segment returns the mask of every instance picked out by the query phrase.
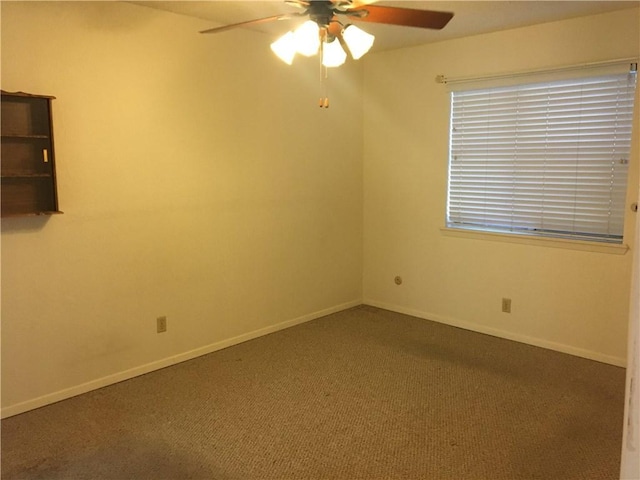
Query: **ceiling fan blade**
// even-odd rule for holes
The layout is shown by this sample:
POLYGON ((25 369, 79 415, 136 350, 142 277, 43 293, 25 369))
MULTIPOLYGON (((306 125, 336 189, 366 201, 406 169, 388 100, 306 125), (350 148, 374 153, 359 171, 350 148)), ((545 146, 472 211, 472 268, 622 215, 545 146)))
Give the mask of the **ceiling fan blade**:
POLYGON ((366 5, 369 5, 378 1, 380 0, 351 0, 349 9, 352 10, 356 8, 362 7, 366 5))
POLYGON ((213 28, 204 30, 199 32, 204 34, 213 33, 217 33, 238 27, 242 27, 256 25, 273 21, 280 20, 285 20, 300 16, 306 13, 297 13, 295 14, 285 14, 272 16, 238 23, 213 28))
POLYGON ((305 8, 305 9, 309 7, 309 0, 284 0, 284 2, 288 5, 298 8, 305 8))
POLYGON ((442 29, 451 19, 454 15, 453 13, 427 10, 411 9, 395 7, 368 5, 347 10, 347 14, 350 12, 369 11, 367 15, 360 17, 354 16, 354 20, 366 22, 434 29, 442 29))

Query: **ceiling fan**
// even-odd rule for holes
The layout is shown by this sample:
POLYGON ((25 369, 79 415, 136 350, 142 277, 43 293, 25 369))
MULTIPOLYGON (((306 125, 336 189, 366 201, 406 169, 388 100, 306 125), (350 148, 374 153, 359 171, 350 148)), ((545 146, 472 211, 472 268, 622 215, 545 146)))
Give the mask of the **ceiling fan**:
MULTIPOLYGON (((308 17, 306 21, 293 31, 289 32, 271 44, 271 48, 277 56, 290 65, 297 53, 307 56, 313 55, 319 52, 321 65, 325 67, 336 67, 344 63, 348 54, 354 59, 359 59, 373 46, 374 36, 351 24, 350 20, 364 22, 432 29, 443 29, 453 17, 453 13, 437 11, 370 5, 376 0, 285 0, 286 4, 296 7, 301 11, 251 20, 204 30, 200 32, 204 34, 217 33, 240 27, 252 26, 278 20, 287 20, 308 17)), ((328 108, 328 97, 320 100, 320 107, 328 108)))

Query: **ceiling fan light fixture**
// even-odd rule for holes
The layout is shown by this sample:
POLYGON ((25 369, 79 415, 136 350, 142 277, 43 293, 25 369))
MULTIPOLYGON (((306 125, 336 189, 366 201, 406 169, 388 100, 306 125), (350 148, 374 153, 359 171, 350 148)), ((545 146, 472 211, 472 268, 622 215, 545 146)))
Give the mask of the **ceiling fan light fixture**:
POLYGON ((293 33, 297 52, 305 56, 311 56, 317 54, 320 44, 320 33, 318 24, 312 20, 308 20, 298 27, 293 33))
POLYGON ((353 58, 356 60, 360 58, 369 51, 373 44, 375 39, 375 37, 359 28, 354 25, 350 24, 343 30, 343 38, 349 49, 353 58))
POLYGON ((324 42, 323 46, 322 55, 322 64, 326 67, 337 67, 345 63, 347 55, 343 48, 341 47, 340 42, 335 39, 329 42, 324 42))
POLYGON ((296 44, 293 32, 290 31, 271 44, 271 48, 274 53, 283 61, 289 65, 291 65, 293 61, 295 55, 297 51, 296 44))

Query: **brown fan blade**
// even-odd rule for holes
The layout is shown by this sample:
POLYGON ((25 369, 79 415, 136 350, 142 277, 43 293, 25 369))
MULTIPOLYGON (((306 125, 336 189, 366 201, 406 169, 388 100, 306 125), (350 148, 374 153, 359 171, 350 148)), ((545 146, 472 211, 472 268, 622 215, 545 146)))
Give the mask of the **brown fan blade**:
POLYGON ((367 15, 360 17, 354 17, 354 20, 367 22, 434 29, 441 29, 450 21, 454 14, 449 12, 434 11, 382 6, 367 5, 367 6, 350 9, 347 12, 369 11, 367 15))
POLYGON ((309 1, 307 0, 284 0, 286 4, 297 8, 308 8, 309 6, 309 1))
POLYGON ((211 33, 217 33, 228 30, 234 28, 261 24, 273 21, 290 19, 299 16, 304 15, 304 13, 297 13, 295 14, 285 14, 262 18, 233 24, 227 25, 220 27, 216 27, 198 32, 201 33, 206 34, 211 33))
POLYGON ((379 0, 351 0, 350 4, 351 6, 347 9, 351 10, 368 5, 369 5, 378 1, 379 0))

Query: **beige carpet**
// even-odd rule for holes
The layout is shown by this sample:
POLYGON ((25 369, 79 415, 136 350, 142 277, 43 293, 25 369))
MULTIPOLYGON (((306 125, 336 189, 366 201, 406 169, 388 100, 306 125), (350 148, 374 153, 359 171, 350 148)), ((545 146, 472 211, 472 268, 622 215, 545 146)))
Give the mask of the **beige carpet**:
POLYGON ((580 479, 618 479, 625 375, 624 369, 369 307, 357 307, 128 381, 2 421, 2 479, 391 479, 580 479))

